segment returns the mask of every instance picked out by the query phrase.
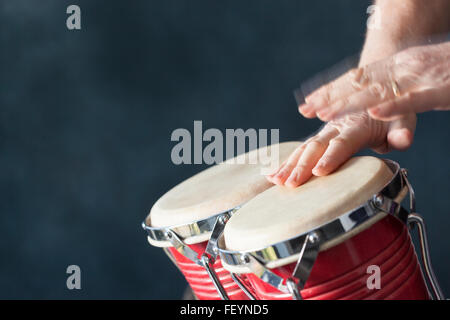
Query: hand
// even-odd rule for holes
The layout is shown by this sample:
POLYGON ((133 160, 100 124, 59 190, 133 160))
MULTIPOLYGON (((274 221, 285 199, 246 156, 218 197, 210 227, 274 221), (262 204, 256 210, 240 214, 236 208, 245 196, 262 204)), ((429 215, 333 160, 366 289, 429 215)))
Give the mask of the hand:
POLYGON ((274 174, 267 176, 268 180, 273 183, 290 187, 296 187, 307 181, 312 175, 321 176, 329 174, 336 169, 361 148, 369 147, 380 153, 385 153, 392 149, 402 150, 408 148, 412 143, 416 122, 416 116, 411 114, 404 118, 391 122, 378 121, 370 118, 366 112, 349 113, 341 118, 328 123, 314 136, 310 138, 293 152, 274 174))
POLYGON ((312 118, 316 116, 325 122, 334 119, 351 112, 366 110, 372 118, 385 121, 397 119, 406 114, 422 112, 432 110, 450 110, 450 42, 410 48, 384 59, 350 71, 332 82, 318 89, 306 98, 306 104, 299 106, 299 110, 305 117, 312 118))

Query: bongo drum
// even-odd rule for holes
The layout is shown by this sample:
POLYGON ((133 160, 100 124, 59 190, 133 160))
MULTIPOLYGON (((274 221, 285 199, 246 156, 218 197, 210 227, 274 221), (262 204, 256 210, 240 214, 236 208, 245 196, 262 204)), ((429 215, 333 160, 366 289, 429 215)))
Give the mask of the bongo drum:
POLYGON ((295 189, 276 186, 261 193, 248 202, 231 217, 218 241, 219 251, 223 266, 230 272, 238 285, 246 288, 251 299, 427 299, 431 298, 442 299, 443 295, 432 270, 423 220, 415 211, 415 203, 413 190, 407 179, 406 171, 392 161, 369 157, 355 157, 346 162, 339 170, 327 176, 311 178, 307 183, 295 189), (430 291, 429 292, 408 231, 408 225, 418 226, 423 266, 430 291), (401 206, 401 202, 409 192, 410 212, 401 206))
POLYGON ((211 167, 201 172, 176 186, 161 197, 153 206, 143 225, 148 235, 148 240, 151 245, 164 248, 169 257, 181 271, 198 299, 246 299, 247 296, 232 279, 230 274, 222 267, 217 250, 217 239, 230 216, 236 209, 258 194, 272 186, 261 173, 265 163, 260 159, 261 155, 272 155, 276 148, 280 162, 285 159, 302 143, 298 142, 286 142, 258 149, 211 167))

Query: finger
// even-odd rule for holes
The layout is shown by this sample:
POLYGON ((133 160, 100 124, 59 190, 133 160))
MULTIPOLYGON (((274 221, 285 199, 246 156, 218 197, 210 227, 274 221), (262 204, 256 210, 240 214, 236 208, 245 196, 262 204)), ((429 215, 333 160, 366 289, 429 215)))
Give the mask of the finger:
POLYGON ((351 95, 367 87, 368 85, 378 83, 389 83, 392 66, 392 59, 390 58, 352 70, 335 80, 315 91, 305 99, 306 102, 309 107, 302 109, 309 112, 317 111, 351 95))
POLYGON ((292 170, 291 174, 284 184, 287 186, 293 188, 297 187, 310 179, 312 175, 312 170, 324 153, 328 146, 329 141, 339 133, 335 128, 327 127, 312 140, 308 144, 298 160, 296 167, 292 170))
POLYGON ((338 101, 330 105, 329 107, 318 110, 316 115, 323 121, 329 121, 342 116, 348 113, 361 111, 375 106, 395 97, 393 91, 384 84, 376 82, 369 85, 365 88, 338 101))
POLYGON ((373 118, 378 120, 389 121, 397 119, 403 115, 411 113, 418 113, 436 109, 444 108, 450 104, 450 85, 442 87, 426 89, 418 92, 412 92, 404 94, 396 99, 390 100, 375 107, 368 110, 369 115, 373 118))
POLYGON ((299 106, 298 109, 300 113, 301 114, 306 118, 314 118, 316 117, 316 113, 312 107, 311 107, 307 104, 303 104, 299 106))
POLYGON ((310 112, 317 110, 345 97, 351 93, 361 88, 367 80, 363 68, 357 68, 349 71, 335 80, 326 84, 310 94, 305 98, 306 106, 302 108, 303 111, 310 112))
POLYGON ((286 164, 287 160, 283 161, 282 163, 273 173, 266 175, 265 176, 268 181, 273 183, 272 178, 273 180, 273 176, 275 176, 284 166, 286 164))
POLYGON ((387 138, 389 149, 404 150, 410 147, 413 141, 416 126, 417 118, 415 114, 412 113, 407 115, 400 119, 392 121, 389 126, 387 138))
POLYGON ((365 137, 357 131, 360 128, 352 128, 342 132, 336 137, 330 140, 328 148, 312 171, 314 175, 319 176, 327 175, 335 170, 361 148, 366 144, 365 137))
POLYGON ((266 175, 266 177, 272 177, 278 173, 287 162, 287 158, 286 160, 284 160, 278 168, 273 171, 275 172, 266 175))
POLYGON ((338 135, 338 131, 334 127, 329 126, 324 128, 317 136, 308 143, 305 149, 301 155, 295 167, 292 171, 288 179, 286 180, 285 185, 289 187, 296 187, 302 184, 308 180, 312 175, 312 170, 324 153, 328 146, 330 140, 338 135))
POLYGON ((278 185, 283 185, 284 183, 291 173, 301 155, 305 149, 307 144, 307 142, 306 142, 299 147, 290 155, 285 164, 272 178, 272 182, 278 185))

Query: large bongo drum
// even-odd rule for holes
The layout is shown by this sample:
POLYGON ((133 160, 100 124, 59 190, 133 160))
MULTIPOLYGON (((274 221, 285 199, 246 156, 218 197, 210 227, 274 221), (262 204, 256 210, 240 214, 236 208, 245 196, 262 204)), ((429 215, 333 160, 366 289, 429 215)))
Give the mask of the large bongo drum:
POLYGON ((272 186, 261 173, 266 161, 262 161, 261 155, 273 157, 276 148, 278 155, 278 161, 284 161, 301 142, 286 142, 279 144, 255 150, 209 168, 181 183, 166 193, 155 203, 143 224, 143 228, 147 231, 148 240, 151 245, 164 248, 169 257, 181 271, 198 299, 248 299, 246 295, 233 280, 229 272, 223 269, 218 253, 216 244, 218 236, 222 233, 224 225, 235 210, 258 194, 272 186))
POLYGON ((394 162, 371 157, 354 157, 334 173, 323 177, 314 177, 305 184, 295 189, 276 186, 261 193, 248 202, 231 217, 218 241, 219 251, 223 266, 231 273, 236 281, 252 299, 415 299, 443 298, 430 264, 423 220, 415 211, 413 190, 407 179, 406 172, 394 162), (421 243, 424 276, 408 231, 408 225, 418 226, 421 243), (409 192, 410 212, 401 206, 401 202, 409 192))

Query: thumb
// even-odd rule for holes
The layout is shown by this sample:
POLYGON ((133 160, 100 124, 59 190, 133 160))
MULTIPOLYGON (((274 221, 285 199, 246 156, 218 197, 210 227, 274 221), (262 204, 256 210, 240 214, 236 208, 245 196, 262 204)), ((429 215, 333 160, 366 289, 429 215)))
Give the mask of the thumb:
POLYGON ((404 150, 408 149, 411 145, 413 141, 416 126, 417 118, 415 113, 409 113, 399 119, 392 121, 389 125, 388 131, 387 138, 389 149, 404 150))

